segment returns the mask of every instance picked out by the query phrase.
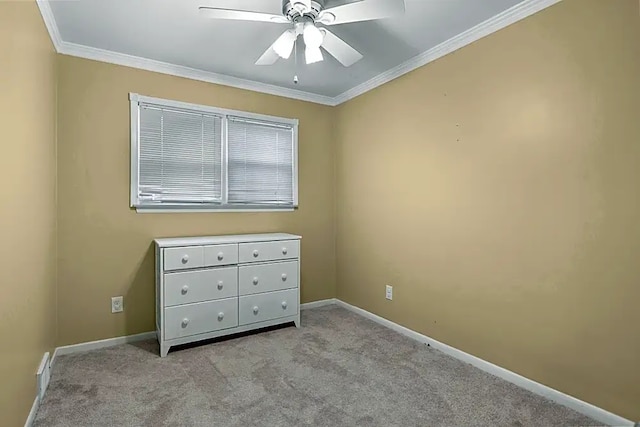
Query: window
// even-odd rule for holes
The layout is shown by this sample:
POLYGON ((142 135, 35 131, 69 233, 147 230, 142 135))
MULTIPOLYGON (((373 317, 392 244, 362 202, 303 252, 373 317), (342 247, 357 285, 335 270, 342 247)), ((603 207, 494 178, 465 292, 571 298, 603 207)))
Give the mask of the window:
POLYGON ((297 207, 297 120, 260 115, 159 99, 130 94, 131 111, 131 206, 140 210, 154 211, 171 210, 290 210, 297 207))

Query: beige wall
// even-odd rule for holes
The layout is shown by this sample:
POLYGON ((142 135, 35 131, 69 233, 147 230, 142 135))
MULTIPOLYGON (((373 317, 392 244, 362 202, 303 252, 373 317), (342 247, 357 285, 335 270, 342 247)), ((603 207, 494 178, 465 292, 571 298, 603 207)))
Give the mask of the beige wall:
POLYGON ((5 138, 0 164, 0 228, 4 241, 0 254, 0 339, 12 344, 0 353, 0 425, 22 425, 35 395, 34 374, 41 355, 54 346, 153 330, 153 237, 281 231, 303 234, 302 301, 311 301, 335 296, 485 359, 631 419, 640 419, 639 335, 637 331, 637 303, 640 299, 640 191, 640 24, 637 0, 567 0, 545 11, 334 109, 333 108, 65 56, 56 57, 34 3, 0 2, 0 110, 5 138), (129 92, 300 119, 300 209, 294 213, 138 214, 129 208, 129 92), (110 314, 110 296, 125 295, 125 313, 110 314), (384 301, 384 284, 394 284, 394 302, 384 301), (56 96, 59 147, 56 165, 56 96), (56 211, 56 166, 59 204, 56 211), (59 237, 56 249, 56 217, 59 237))
POLYGON ((55 317, 55 255, 56 251, 55 234, 56 218, 55 193, 55 124, 56 80, 55 53, 35 2, 0 2, 0 137, 2 153, 0 157, 0 234, 2 241, 0 248, 0 394, 0 425, 10 427, 23 425, 35 397, 35 375, 42 356, 54 346, 56 329, 55 317))
POLYGON ((338 297, 470 353, 626 417, 640 420, 640 340, 638 310, 640 296, 640 23, 637 0, 568 0, 338 107, 337 112, 337 257, 338 297), (384 300, 384 284, 394 284, 394 301, 384 300))
POLYGON ((331 108, 298 101, 66 56, 59 56, 58 132, 59 146, 58 166, 59 198, 58 314, 59 332, 58 345, 62 345, 154 330, 154 260, 151 241, 156 237, 283 231, 302 235, 301 297, 303 302, 333 297, 335 293, 334 206, 334 147, 331 135, 331 108), (129 175, 130 161, 129 92, 170 99, 299 119, 299 208, 296 212, 264 213, 139 214, 129 208, 129 175), (124 314, 110 314, 110 296, 124 295, 124 314))

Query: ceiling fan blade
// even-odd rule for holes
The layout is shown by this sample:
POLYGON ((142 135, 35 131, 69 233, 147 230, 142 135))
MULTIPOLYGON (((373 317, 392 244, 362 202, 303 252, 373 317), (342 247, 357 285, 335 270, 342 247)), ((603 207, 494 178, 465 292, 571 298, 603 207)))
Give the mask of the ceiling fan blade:
POLYGON ((350 67, 364 57, 356 50, 340 38, 325 28, 320 30, 324 33, 324 40, 322 46, 325 50, 333 56, 346 67, 350 67))
POLYGON ((405 11, 405 4, 404 0, 362 0, 357 2, 345 4, 324 10, 319 16, 318 21, 326 25, 334 25, 355 22, 372 20, 385 18, 404 13, 405 11))
POLYGON ((281 15, 276 15, 264 13, 248 11, 227 9, 205 7, 201 5, 199 12, 202 16, 213 19, 236 20, 265 22, 278 23, 289 23, 288 19, 281 15))
POLYGON ((272 47, 269 47, 260 58, 256 61, 255 65, 271 65, 275 64, 280 57, 273 49, 272 47))

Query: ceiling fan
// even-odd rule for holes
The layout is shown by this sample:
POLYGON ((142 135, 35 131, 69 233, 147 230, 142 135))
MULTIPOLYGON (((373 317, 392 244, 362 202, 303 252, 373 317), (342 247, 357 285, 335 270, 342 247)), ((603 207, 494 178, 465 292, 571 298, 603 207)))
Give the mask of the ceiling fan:
POLYGON ((257 61, 255 65, 273 65, 279 58, 288 59, 293 51, 298 37, 302 35, 305 46, 305 57, 307 65, 324 60, 321 47, 334 57, 347 68, 359 61, 363 57, 358 51, 326 28, 317 25, 329 26, 384 18, 405 12, 404 0, 362 0, 325 9, 325 0, 282 0, 282 15, 276 15, 258 12, 216 8, 202 6, 198 9, 203 16, 214 19, 238 20, 266 22, 277 24, 288 24, 292 27, 287 29, 267 50, 257 61))

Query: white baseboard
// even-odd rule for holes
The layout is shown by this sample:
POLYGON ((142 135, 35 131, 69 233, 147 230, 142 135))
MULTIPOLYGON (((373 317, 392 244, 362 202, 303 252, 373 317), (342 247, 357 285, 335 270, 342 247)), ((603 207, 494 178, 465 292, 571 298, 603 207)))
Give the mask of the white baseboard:
POLYGON ((36 373, 36 395, 25 423, 25 427, 31 427, 35 420, 40 404, 44 398, 45 393, 49 383, 50 375, 50 368, 51 366, 49 358, 49 352, 45 352, 36 373))
POLYGON ((330 305, 335 305, 336 303, 336 299, 334 298, 330 298, 332 299, 328 299, 310 302, 308 303, 304 303, 300 305, 300 309, 303 310, 317 308, 330 305))
POLYGON ((37 393, 33 403, 30 411, 24 425, 26 427, 31 427, 33 424, 35 420, 40 404, 40 399, 37 393))
POLYGON ((634 422, 617 415, 591 404, 522 376, 518 374, 443 343, 360 308, 336 299, 337 305, 351 311, 413 339, 439 350, 455 358, 472 365, 484 371, 516 385, 522 388, 574 410, 604 424, 611 426, 634 426, 634 422))
POLYGON ((49 352, 46 352, 43 357, 36 374, 37 392, 38 398, 42 401, 49 384, 50 380, 50 370, 51 366, 50 363, 49 352))
MULTIPOLYGON (((51 359, 50 366, 53 366, 55 361, 56 357, 63 355, 87 351, 129 343, 156 338, 156 331, 152 331, 139 334, 112 338, 70 345, 58 347, 55 350, 51 359)), ((299 305, 301 310, 317 308, 324 306, 337 304, 335 299, 327 299, 303 304, 299 305)))
POLYGON ((53 366, 57 356, 93 350, 127 343, 131 343, 156 338, 156 332, 154 331, 143 333, 106 339, 58 347, 54 351, 51 361, 50 366, 53 366))
MULTIPOLYGON (((462 361, 529 391, 572 409, 597 421, 610 426, 623 426, 633 427, 637 425, 633 422, 596 406, 542 384, 443 343, 360 308, 337 299, 333 298, 303 304, 299 305, 301 310, 317 308, 332 305, 336 305, 358 314, 375 322, 422 343, 427 344, 431 347, 462 361)), ((54 352, 49 366, 53 366, 56 356, 76 353, 155 338, 156 331, 59 347, 54 352)), ((37 395, 24 427, 30 427, 36 415, 40 402, 37 395)))

